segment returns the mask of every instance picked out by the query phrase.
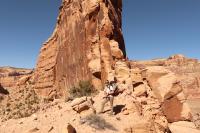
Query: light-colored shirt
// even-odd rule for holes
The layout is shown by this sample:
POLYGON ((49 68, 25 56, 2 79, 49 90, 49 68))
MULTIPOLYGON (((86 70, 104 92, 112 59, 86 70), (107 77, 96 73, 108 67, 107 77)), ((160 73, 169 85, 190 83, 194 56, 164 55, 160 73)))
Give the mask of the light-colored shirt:
POLYGON ((117 84, 114 84, 110 85, 106 85, 104 91, 108 94, 113 94, 115 91, 117 87, 117 84))

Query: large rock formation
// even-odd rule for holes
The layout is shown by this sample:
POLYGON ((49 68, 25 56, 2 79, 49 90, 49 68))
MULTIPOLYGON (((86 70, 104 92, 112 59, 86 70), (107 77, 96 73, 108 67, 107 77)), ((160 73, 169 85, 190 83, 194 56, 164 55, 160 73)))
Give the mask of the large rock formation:
MULTIPOLYGON (((180 82, 181 85, 185 94, 188 98, 189 99, 195 99, 200 98, 200 64, 198 60, 196 59, 191 59, 179 54, 180 55, 174 55, 170 57, 167 59, 160 59, 145 61, 131 61, 131 66, 134 67, 141 67, 158 66, 162 67, 165 69, 174 73, 177 77, 180 82)), ((162 70, 161 72, 163 72, 162 70)))
POLYGON ((133 75, 133 79, 141 79, 141 77, 147 80, 149 85, 154 93, 153 96, 157 98, 161 103, 163 112, 167 118, 168 122, 173 122, 185 120, 190 121, 195 121, 195 125, 200 126, 198 121, 199 117, 195 118, 195 116, 198 116, 200 108, 199 103, 200 93, 199 80, 200 72, 199 74, 200 65, 197 59, 191 59, 187 58, 182 55, 175 55, 165 59, 160 59, 145 61, 131 61, 130 63, 133 70, 138 68, 144 70, 138 72, 137 75, 143 75, 141 76, 137 76, 133 75))
POLYGON ((121 24, 122 0, 63 0, 57 22, 56 27, 54 32, 47 42, 43 44, 38 60, 34 76, 35 80, 35 89, 37 93, 42 96, 47 96, 54 95, 51 93, 57 93, 57 95, 61 95, 65 94, 65 91, 75 85, 78 81, 83 80, 91 80, 97 89, 101 88, 101 84, 107 79, 109 75, 112 71, 115 58, 116 59, 121 59, 126 57, 125 47, 121 28, 121 24))

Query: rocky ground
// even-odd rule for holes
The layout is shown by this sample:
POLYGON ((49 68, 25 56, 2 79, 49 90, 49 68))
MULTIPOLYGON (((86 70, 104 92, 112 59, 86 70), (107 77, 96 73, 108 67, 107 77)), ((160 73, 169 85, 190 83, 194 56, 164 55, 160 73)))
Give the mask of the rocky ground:
MULTIPOLYGON (((162 107, 162 103, 156 98, 153 90, 145 80, 143 83, 137 82, 133 90, 131 89, 127 89, 114 98, 114 109, 115 115, 110 115, 109 112, 110 105, 108 103, 105 108, 105 113, 101 114, 95 114, 87 101, 94 101, 93 105, 97 112, 100 110, 101 103, 103 95, 102 91, 90 98, 83 97, 68 101, 60 99, 55 99, 51 102, 43 101, 39 101, 38 97, 34 93, 30 84, 26 85, 25 89, 20 89, 14 93, 9 94, 9 99, 6 95, 1 104, 1 109, 0 117, 1 115, 0 129, 1 133, 34 133, 32 132, 41 133, 72 133, 72 126, 79 133, 116 133, 114 132, 123 133, 171 133, 180 133, 184 132, 199 133, 200 131, 197 129, 199 125, 199 116, 192 120, 188 116, 187 108, 183 106, 182 115, 180 116, 176 114, 175 115, 171 109, 172 116, 167 113, 169 110, 162 107), (164 109, 165 116, 162 109, 164 109), (177 119, 173 116, 179 117, 177 119)), ((199 114, 197 106, 199 101, 189 101, 192 109, 195 108, 196 112, 193 114, 199 114)), ((174 112, 178 113, 175 107, 183 105, 181 103, 174 103, 175 108, 174 112)), ((169 91, 177 92, 177 88, 176 87, 169 91)), ((166 80, 169 86, 171 82, 166 80)), ((123 84, 119 87, 123 88, 123 84)), ((169 101, 165 101, 167 105, 169 101)))
MULTIPOLYGON (((136 108, 130 108, 133 110, 130 112, 124 111, 127 101, 125 102, 123 101, 131 98, 124 98, 123 93, 116 98, 114 102, 115 106, 115 111, 116 115, 109 115, 109 103, 105 108, 106 112, 104 114, 94 115, 92 110, 86 110, 80 113, 80 114, 73 110, 71 106, 71 102, 65 102, 61 100, 55 100, 51 103, 44 105, 40 110, 40 111, 34 114, 29 117, 18 119, 11 119, 5 122, 0 122, 0 129, 1 133, 29 133, 33 132, 42 133, 49 133, 47 132, 56 133, 67 133, 67 126, 69 123, 75 128, 78 133, 112 133, 116 132, 120 133, 125 132, 130 132, 127 130, 131 130, 132 126, 136 126, 134 130, 141 131, 145 132, 146 128, 152 128, 152 132, 156 132, 153 126, 153 122, 147 121, 147 117, 141 115, 136 108), (144 127, 148 125, 150 127, 144 127)), ((93 98, 94 102, 94 106, 98 111, 100 107, 101 102, 102 92, 93 98)))
MULTIPOLYGON (((115 115, 109 115, 109 104, 107 104, 104 114, 94 114, 94 111, 90 107, 94 101, 94 109, 98 112, 100 109, 103 94, 102 90, 91 97, 83 97, 72 100, 68 98, 69 101, 55 98, 51 99, 45 99, 37 95, 34 90, 34 79, 29 75, 25 75, 17 80, 15 89, 7 89, 2 86, 0 89, 1 96, 0 109, 0 116, 1 120, 0 125, 0 129, 1 133, 26 133, 30 132, 46 133, 50 132, 55 133, 63 133, 67 132, 74 127, 77 132, 83 133, 87 132, 90 133, 101 132, 110 133, 114 132, 125 133, 174 133, 185 133, 189 132, 194 133, 199 133, 200 125, 200 112, 199 95, 193 95, 200 91, 199 90, 198 67, 188 66, 188 59, 179 55, 174 58, 176 60, 181 60, 182 64, 186 59, 187 63, 178 69, 178 65, 171 66, 166 65, 167 62, 173 60, 170 58, 167 60, 160 60, 145 62, 133 62, 129 63, 125 61, 116 61, 116 67, 115 74, 118 80, 119 94, 115 99, 114 104, 115 115), (186 73, 179 73, 183 68, 186 73), (1 93, 7 90, 8 93, 1 93)), ((193 64, 198 66, 198 62, 195 64, 193 60, 193 64)))
MULTIPOLYGON (((128 96, 123 96, 126 94, 121 94, 116 97, 114 102, 115 108, 115 115, 111 116, 109 113, 109 104, 107 104, 105 108, 106 112, 103 114, 99 114, 95 115, 91 109, 83 111, 80 113, 78 113, 71 108, 72 101, 66 102, 56 99, 52 102, 47 104, 43 104, 40 110, 36 113, 35 113, 28 117, 17 119, 11 119, 4 122, 0 122, 0 129, 1 133, 34 133, 32 132, 41 133, 68 133, 69 124, 75 128, 78 133, 150 133, 169 132, 167 128, 168 125, 170 129, 173 130, 173 133, 186 133, 189 131, 192 133, 199 133, 200 131, 196 129, 194 125, 190 122, 185 121, 181 121, 176 123, 167 123, 165 117, 159 116, 158 114, 154 119, 149 119, 150 115, 146 112, 140 112, 137 107, 131 106, 133 107, 128 107, 128 101, 130 102, 131 98, 128 96), (155 118, 160 117, 159 119, 155 118)), ((99 94, 93 97, 94 102, 94 106, 98 111, 100 107, 101 102, 102 92, 99 94)), ((143 102, 142 105, 137 105, 142 107, 141 111, 144 111, 145 104, 143 102)), ((159 105, 154 103, 154 108, 159 105)), ((139 101, 139 99, 136 100, 139 101)))

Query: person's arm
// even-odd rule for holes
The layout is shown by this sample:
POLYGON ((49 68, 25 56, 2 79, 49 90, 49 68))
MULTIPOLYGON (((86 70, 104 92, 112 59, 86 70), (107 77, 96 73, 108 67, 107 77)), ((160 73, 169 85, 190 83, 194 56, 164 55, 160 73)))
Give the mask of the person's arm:
POLYGON ((107 86, 105 86, 104 91, 104 97, 106 97, 110 94, 108 94, 108 90, 107 86))

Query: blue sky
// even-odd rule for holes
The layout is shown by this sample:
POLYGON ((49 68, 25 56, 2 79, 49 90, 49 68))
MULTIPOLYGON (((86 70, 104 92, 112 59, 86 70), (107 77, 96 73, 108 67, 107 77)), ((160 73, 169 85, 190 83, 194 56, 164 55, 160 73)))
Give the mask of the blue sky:
MULTIPOLYGON (((180 53, 193 58, 200 58, 200 0, 123 0, 123 30, 127 52, 129 59, 140 60, 168 57, 173 54, 180 53)), ((31 68, 35 66, 38 54, 43 42, 45 42, 51 34, 54 28, 61 0, 1 0, 0 3, 0 66, 9 66, 31 68)))
POLYGON ((200 59, 200 0, 124 0, 123 21, 123 31, 125 39, 127 51, 128 55, 130 59, 142 60, 147 59, 167 57, 177 53, 181 53, 189 57, 196 58, 200 59))
POLYGON ((58 9, 61 3, 61 0, 0 0, 0 66, 10 66, 26 68, 32 68, 35 66, 38 55, 43 42, 47 40, 53 31, 58 13, 58 9))

